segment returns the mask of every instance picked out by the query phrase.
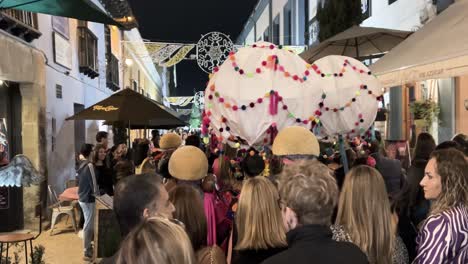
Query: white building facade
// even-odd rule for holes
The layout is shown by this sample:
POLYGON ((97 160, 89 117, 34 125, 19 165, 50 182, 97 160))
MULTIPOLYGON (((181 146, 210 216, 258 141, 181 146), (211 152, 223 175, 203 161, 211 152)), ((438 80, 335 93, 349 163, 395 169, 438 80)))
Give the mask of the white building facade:
MULTIPOLYGON (((318 43, 319 24, 316 17, 318 6, 328 0, 260 0, 249 18, 236 42, 238 44, 249 45, 259 40, 263 40, 282 45, 301 45, 310 46, 318 43)), ((360 26, 413 31, 417 30, 454 2, 454 0, 361 0, 361 7, 364 19, 360 26)), ((440 117, 445 125, 439 126, 435 124, 433 130, 438 132, 433 135, 439 141, 448 140, 456 132, 462 132, 468 129, 468 122, 458 125, 463 122, 463 118, 459 116, 455 117, 455 93, 460 94, 461 88, 456 86, 455 77, 444 80, 437 80, 438 90, 436 97, 438 97, 442 108, 440 117)), ((414 93, 415 86, 405 90, 405 86, 393 89, 385 96, 386 102, 390 104, 390 115, 388 135, 393 139, 410 139, 409 110, 403 105, 420 98, 420 84, 418 84, 414 93)))
MULTIPOLYGON (((23 28, 32 29, 38 37, 34 40, 25 41, 10 31, 0 29, 0 77, 1 83, 0 96, 17 89, 21 117, 17 123, 13 132, 10 128, 7 137, 16 148, 10 156, 21 153, 26 154, 47 178, 47 183, 53 186, 58 193, 64 190, 66 181, 75 178, 75 156, 83 142, 95 144, 95 136, 98 131, 109 131, 108 127, 102 125, 102 121, 66 121, 65 119, 107 97, 119 89, 132 88, 155 100, 162 102, 163 86, 162 79, 152 62, 135 55, 129 50, 123 49, 122 40, 138 43, 144 43, 137 29, 122 31, 118 27, 41 14, 33 14, 23 11, 7 10, 1 17, 13 18, 13 23, 22 18, 30 18, 20 23, 23 28), (15 144, 11 141, 20 141, 15 144)), ((0 117, 10 122, 14 118, 10 112, 0 110, 0 117)))

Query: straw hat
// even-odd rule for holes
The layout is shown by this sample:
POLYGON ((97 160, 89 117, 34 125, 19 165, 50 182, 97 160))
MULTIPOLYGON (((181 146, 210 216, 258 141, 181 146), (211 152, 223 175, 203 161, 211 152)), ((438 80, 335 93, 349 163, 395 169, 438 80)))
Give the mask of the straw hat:
POLYGON ((319 156, 320 152, 320 149, 318 141, 314 134, 307 129, 303 127, 295 126, 285 128, 279 132, 274 141, 272 147, 273 154, 278 156, 295 155, 310 155, 319 156))
POLYGON ((174 133, 167 133, 162 136, 159 143, 161 149, 166 149, 177 148, 182 144, 182 140, 180 136, 174 133))
POLYGON ((192 146, 183 146, 174 152, 169 160, 169 173, 175 178, 181 180, 192 181, 199 180, 203 178, 207 175, 208 169, 208 161, 206 156, 199 148, 192 146))

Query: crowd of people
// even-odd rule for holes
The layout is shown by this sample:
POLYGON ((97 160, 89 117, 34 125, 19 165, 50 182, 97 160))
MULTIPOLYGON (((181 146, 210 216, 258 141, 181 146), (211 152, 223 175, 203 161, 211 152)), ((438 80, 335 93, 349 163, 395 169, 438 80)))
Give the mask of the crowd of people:
POLYGON ((321 142, 306 128, 292 126, 279 132, 271 147, 240 149, 226 145, 202 143, 198 135, 167 133, 161 136, 155 131, 151 140, 137 140, 129 151, 127 144, 117 144, 108 149, 107 132, 99 132, 96 137, 96 147, 86 143, 82 148, 77 171, 79 183, 79 201, 84 217, 84 260, 91 260, 95 199, 99 195, 113 196, 113 207, 122 237, 120 248, 113 256, 103 259, 102 263, 162 263, 179 264, 204 263, 215 264, 266 263, 357 263, 468 263, 468 145, 466 136, 458 135, 452 140, 437 145, 430 134, 422 133, 418 136, 410 164, 403 164, 398 160, 386 156, 379 134, 369 140, 357 139, 350 141, 343 157, 332 145, 321 142))

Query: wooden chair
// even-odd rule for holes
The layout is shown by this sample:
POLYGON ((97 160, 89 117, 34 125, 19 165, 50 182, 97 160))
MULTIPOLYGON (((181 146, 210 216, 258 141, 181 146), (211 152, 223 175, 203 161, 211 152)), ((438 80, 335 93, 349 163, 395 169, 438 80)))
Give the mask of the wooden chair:
POLYGON ((42 208, 41 204, 36 206, 36 216, 39 215, 39 231, 37 235, 30 233, 22 234, 24 233, 5 233, 0 236, 0 264, 2 263, 2 259, 4 248, 4 244, 6 244, 6 256, 5 260, 7 260, 9 255, 9 248, 10 244, 19 243, 24 243, 25 253, 25 263, 28 264, 28 243, 29 241, 31 255, 33 252, 33 248, 32 241, 38 238, 42 231, 42 208))

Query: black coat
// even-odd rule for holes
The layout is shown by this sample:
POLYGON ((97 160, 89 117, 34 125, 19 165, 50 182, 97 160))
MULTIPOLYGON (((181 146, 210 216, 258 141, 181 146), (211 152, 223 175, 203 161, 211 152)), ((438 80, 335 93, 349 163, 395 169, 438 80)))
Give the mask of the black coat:
POLYGON ((238 250, 233 251, 232 262, 230 263, 235 264, 258 264, 270 257, 275 255, 285 250, 287 248, 269 248, 271 249, 261 250, 244 250, 236 251, 238 250))
POLYGON ((402 183, 402 176, 403 178, 401 161, 399 160, 387 158, 379 153, 375 153, 371 155, 376 161, 376 165, 375 167, 380 173, 383 176, 388 194, 392 196, 396 195, 400 191, 402 183))
POLYGON ((282 264, 286 263, 303 264, 301 263, 307 264, 311 263, 318 264, 346 264, 351 263, 355 264, 368 263, 366 255, 354 244, 347 242, 337 242, 332 239, 332 234, 330 228, 327 226, 315 225, 309 225, 307 226, 299 227, 287 233, 288 249, 264 261, 263 264, 282 264))

